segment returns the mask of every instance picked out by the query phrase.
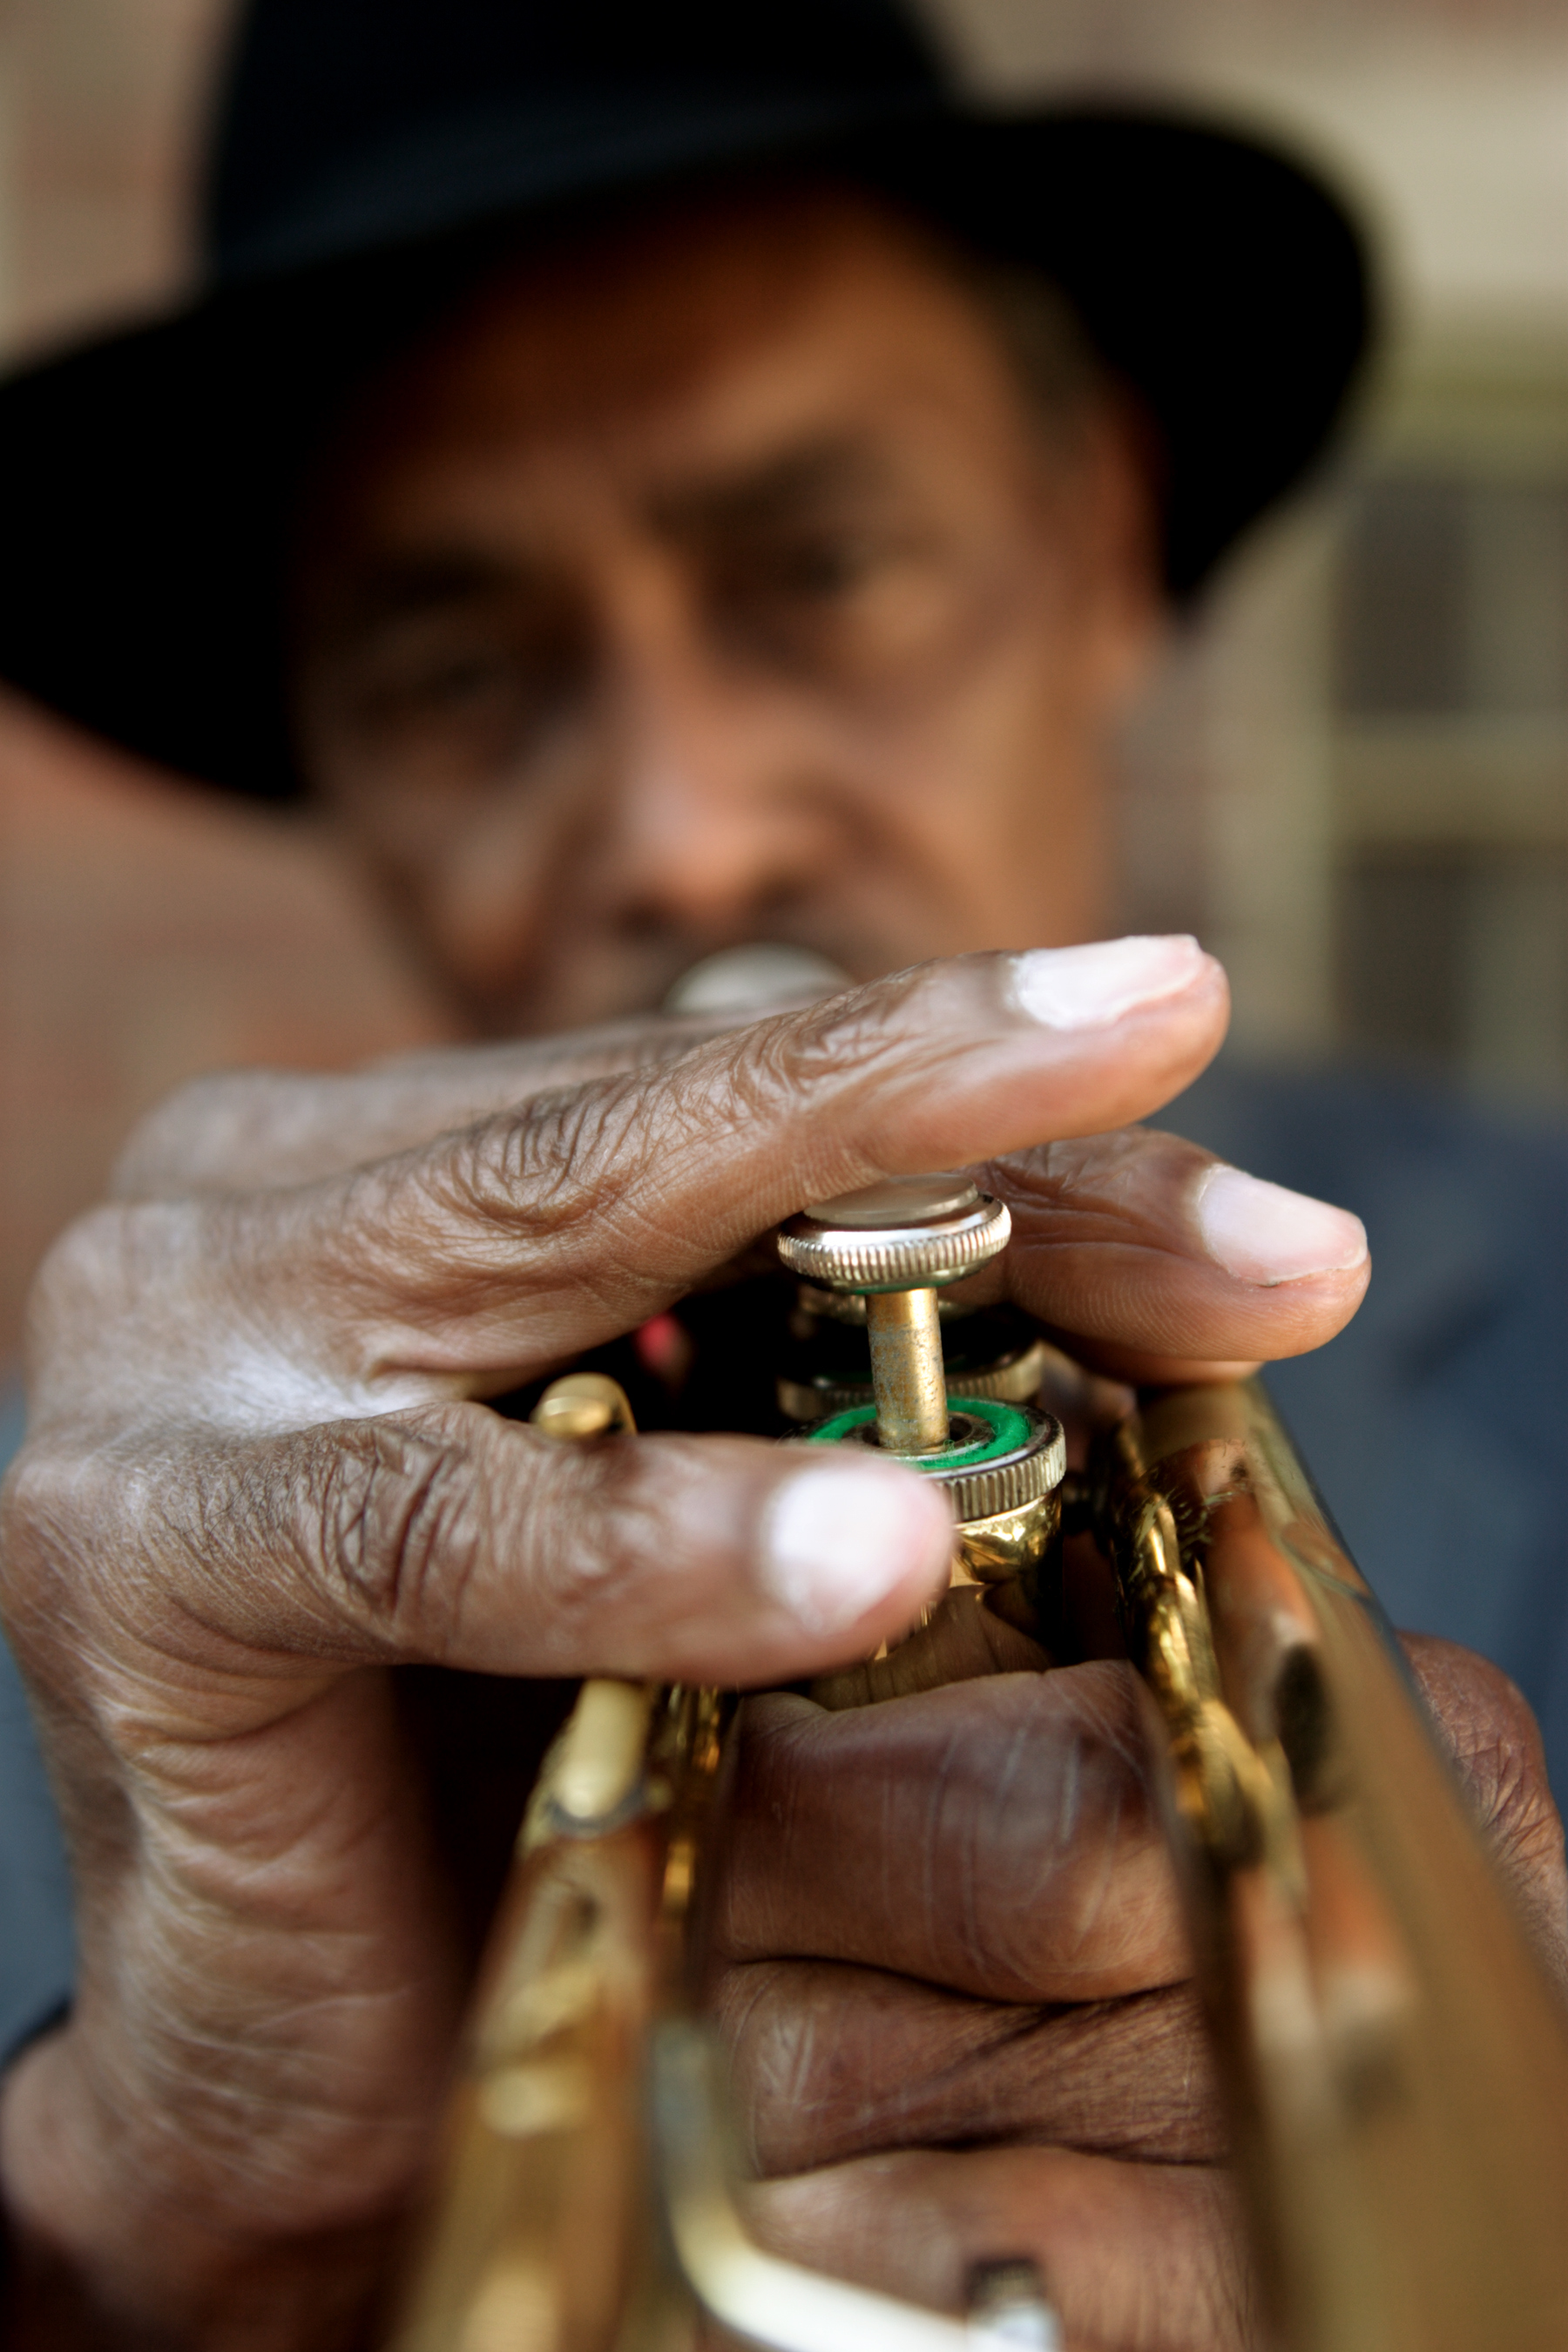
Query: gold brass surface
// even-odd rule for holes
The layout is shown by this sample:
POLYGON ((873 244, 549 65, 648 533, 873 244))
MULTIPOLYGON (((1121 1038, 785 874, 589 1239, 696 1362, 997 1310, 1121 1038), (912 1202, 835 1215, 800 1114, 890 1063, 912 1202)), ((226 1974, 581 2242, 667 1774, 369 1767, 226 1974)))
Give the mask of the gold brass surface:
POLYGON ((948 1442, 949 1412, 936 1292, 931 1287, 875 1294, 867 1298, 867 1326, 879 1441, 890 1453, 918 1454, 940 1450, 948 1442))
POLYGON ((958 1529, 954 1580, 993 1585, 1032 1575, 1042 1563, 1059 1527, 1061 1515, 1060 1490, 1054 1489, 1013 1510, 963 1521, 958 1529))
MULTIPOLYGON (((992 1364, 979 1367, 964 1365, 960 1382, 963 1395, 1017 1403, 1032 1402, 1039 1393, 1048 1360, 1046 1342, 1039 1341, 992 1364)), ((775 1385, 779 1409, 790 1421, 807 1425, 866 1401, 865 1386, 846 1381, 836 1385, 820 1381, 812 1383, 781 1375, 775 1385)), ((943 1303, 939 1292, 936 1298, 940 1320, 943 1303)), ((853 1301, 864 1310, 868 1301, 858 1297, 853 1301)), ((863 1311, 859 1321, 863 1326, 867 1319, 863 1311)))
POLYGON ((657 1696, 657 1686, 595 1677, 585 1682, 544 1771, 542 1784, 553 1813, 579 1830, 598 1829, 609 1822, 637 1795, 642 1777, 649 1719, 657 1696))
MULTIPOLYGON (((717 1694, 589 1679, 541 1769, 489 1940, 414 2264, 388 2341, 388 2352, 612 2352, 628 2327, 641 2352, 679 2352, 690 2329, 653 2246, 643 2106, 643 2058, 654 2014, 682 1988, 695 1855, 720 1757, 723 1702, 717 1694)), ((602 1374, 571 1374, 546 1390, 531 1418, 543 1433, 576 1444, 635 1427, 625 1392, 602 1374)))
POLYGON ((627 1399, 616 1381, 605 1375, 592 1371, 578 1371, 563 1376, 549 1386, 531 1414, 531 1423, 547 1435, 563 1440, 583 1441, 615 1432, 633 1433, 635 1423, 627 1399))
POLYGON ((1167 1765, 1170 1827, 1265 2286, 1279 2337, 1291 2352, 1544 2352, 1568 2345, 1568 2024, 1471 1825, 1365 1583, 1336 1541, 1261 1387, 1252 1383, 1169 1391, 1113 1440, 1101 1478, 1131 1648, 1143 1671, 1167 1765))

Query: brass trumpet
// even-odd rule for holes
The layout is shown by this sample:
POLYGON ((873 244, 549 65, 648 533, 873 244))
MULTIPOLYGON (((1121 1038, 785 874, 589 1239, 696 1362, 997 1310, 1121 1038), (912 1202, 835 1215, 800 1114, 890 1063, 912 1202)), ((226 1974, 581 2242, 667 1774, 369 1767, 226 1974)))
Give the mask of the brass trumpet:
MULTIPOLYGON (((1050 1353, 1030 1330, 942 1314, 945 1289, 1006 1244, 1006 1211, 962 1177, 906 1180, 804 1213, 782 1230, 779 1255, 799 1285, 779 1397, 809 1444, 878 1444, 947 1486, 955 1512, 954 1583, 1047 1638, 1059 1599, 1062 1530, 1090 1538, 1110 1567, 1125 1644, 1137 1668, 1270 2327, 1285 2352, 1561 2352, 1568 2335, 1568 2026, 1484 1854, 1370 1590, 1351 1560, 1258 1383, 1169 1389, 1093 1429, 1084 1469, 1068 1474, 1062 1424, 1040 1400, 1050 1353)), ((721 1692, 588 1681, 541 1773, 492 1936, 420 2254, 391 2340, 392 2352, 678 2352, 714 2328, 772 2352, 1053 2352, 1058 2324, 1038 2280, 1003 2246, 977 2275, 967 2317, 934 2314, 779 2261, 752 2241, 730 2140, 721 2057, 699 2012, 703 1904, 733 1702, 721 1692)), ((562 1442, 600 1443, 632 1426, 625 1395, 601 1372, 555 1382, 532 1416, 562 1442)), ((919 1637, 819 1691, 826 1704, 868 1703, 920 1683, 919 1637)))

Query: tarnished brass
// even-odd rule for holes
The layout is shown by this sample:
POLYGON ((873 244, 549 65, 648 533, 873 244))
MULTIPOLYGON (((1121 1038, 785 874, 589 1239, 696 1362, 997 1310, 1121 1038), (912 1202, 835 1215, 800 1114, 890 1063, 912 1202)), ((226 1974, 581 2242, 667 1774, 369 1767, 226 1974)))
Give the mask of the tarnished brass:
POLYGON ((1144 1673, 1167 1764, 1172 1836, 1273 2326, 1290 2352, 1544 2352, 1568 2344, 1568 2033, 1563 2016, 1469 1823, 1367 1587, 1336 1539, 1260 1386, 1250 1384, 1170 1391, 1110 1440, 1100 1466, 1098 1516, 1116 1560, 1129 1643, 1144 1673))
MULTIPOLYGON (((1017 2345, 1055 2352, 1054 2318, 1043 2298, 980 2301, 967 2324, 826 2278, 765 2253, 751 2242, 735 2192, 720 2052, 692 2014, 691 1927, 699 1909, 730 1703, 716 1691, 636 1685, 591 1678, 545 1761, 519 1838, 517 1864, 494 1926, 427 2219, 387 2352, 697 2352, 706 2318, 767 2352, 1005 2352, 1017 2345)), ((573 1375, 549 1389, 533 1416, 536 1426, 581 1443, 633 1426, 626 1396, 602 1375, 573 1375)))
MULTIPOLYGON (((493 1927, 418 2253, 388 2346, 392 2352, 609 2352, 635 2316, 634 2341, 659 2344, 673 2289, 653 2246, 643 2115, 644 2053, 654 2017, 684 1990, 686 1916, 720 1751, 723 1702, 717 1694, 595 1678, 587 1681, 543 1765, 518 1843, 517 1860, 493 1927)), ((577 1373, 552 1384, 531 1416, 543 1432, 578 1444, 635 1427, 625 1392, 604 1375, 577 1373)))
MULTIPOLYGON (((1335 1538, 1260 1386, 1172 1389, 1099 1434, 1072 1514, 1112 1562, 1126 1646, 1142 1679, 1147 1719, 1264 2300, 1263 2339, 1281 2352, 1560 2352, 1568 2343, 1568 2023, 1471 1824, 1369 1591, 1335 1538)), ((721 2058, 696 2015, 694 1970, 729 1708, 719 1693, 591 1681, 542 1770, 484 1972, 428 2228, 391 2352, 692 2352, 710 2326, 773 2352, 986 2352, 1056 2341, 1056 2315, 1001 2246, 967 2322, 918 2310, 777 2261, 751 2242, 729 2149, 721 2058)), ((1058 1494, 965 1523, 956 1582, 984 1582, 943 1605, 1032 1620, 1026 1589, 1055 1534, 1058 1494)), ((880 1662, 838 1675, 824 1704, 863 1705, 940 1680, 935 1625, 880 1662)), ((548 1392, 535 1421, 589 1443, 631 1425, 614 1384, 574 1377, 548 1392)))
POLYGON ((879 1442, 892 1453, 919 1454, 942 1448, 948 1440, 948 1402, 935 1288, 924 1287, 871 1295, 867 1297, 867 1326, 879 1442))
POLYGON ((752 2241, 736 2200, 722 2072, 712 2040, 690 2024, 672 2021, 656 2028, 652 2050, 653 2102, 663 2214, 674 2251, 706 2314, 733 2336, 771 2352, 1060 2352, 1054 2317, 1036 2281, 1032 2298, 978 2295, 966 2323, 816 2273, 763 2252, 752 2241))

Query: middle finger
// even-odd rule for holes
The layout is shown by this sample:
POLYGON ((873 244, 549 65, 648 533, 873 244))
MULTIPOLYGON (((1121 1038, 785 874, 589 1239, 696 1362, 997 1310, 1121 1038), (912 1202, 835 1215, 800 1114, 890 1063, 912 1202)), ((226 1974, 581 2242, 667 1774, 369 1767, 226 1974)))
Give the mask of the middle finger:
POLYGON ((1180 1980, 1190 1971, 1173 1874, 1159 1826, 1131 1667, 1098 1661, 1041 1675, 999 1675, 865 1708, 829 1713, 787 1693, 752 1699, 742 1711, 732 1822, 715 1919, 717 1951, 728 1962, 789 1957, 853 1962, 993 2000, 1026 2002, 1100 2000, 1180 1980))

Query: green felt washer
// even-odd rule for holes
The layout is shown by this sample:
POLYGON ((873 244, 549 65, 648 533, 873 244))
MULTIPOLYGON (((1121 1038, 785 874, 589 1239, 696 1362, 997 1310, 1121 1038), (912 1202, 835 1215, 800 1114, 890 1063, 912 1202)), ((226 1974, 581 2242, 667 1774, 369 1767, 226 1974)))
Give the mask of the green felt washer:
MULTIPOLYGON (((1003 1400, 961 1395, 950 1398, 950 1413, 956 1429, 952 1443, 928 1454, 887 1455, 946 1486, 961 1525, 1027 1506, 1059 1485, 1066 1467, 1065 1440, 1059 1422, 1033 1405, 1019 1406, 1003 1400)), ((837 1412, 803 1433, 802 1443, 876 1445, 876 1407, 866 1403, 837 1412)))
MULTIPOLYGON (((979 1468, 1028 1448, 1037 1423, 1017 1406, 999 1400, 954 1396, 950 1399, 950 1412, 954 1419, 984 1424, 983 1432, 967 1429, 962 1439, 931 1454, 893 1457, 932 1474, 979 1468)), ((808 1443, 866 1443, 876 1425, 876 1407, 872 1402, 845 1410, 816 1424, 805 1436, 808 1443)))

